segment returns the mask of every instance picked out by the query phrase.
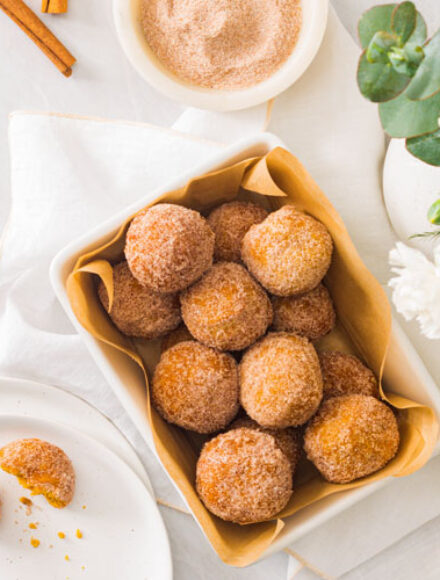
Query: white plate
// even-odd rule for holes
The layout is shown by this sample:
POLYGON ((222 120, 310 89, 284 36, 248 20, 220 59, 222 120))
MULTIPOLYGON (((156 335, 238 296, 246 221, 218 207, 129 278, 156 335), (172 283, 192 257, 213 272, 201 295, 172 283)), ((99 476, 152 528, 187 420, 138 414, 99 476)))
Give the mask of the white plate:
POLYGON ((0 491, 2 503, 2 517, 0 521, 0 567, 2 580, 32 580, 36 578, 59 579, 134 580, 167 580, 172 578, 171 563, 166 532, 155 502, 139 478, 120 458, 95 440, 65 425, 17 415, 1 415, 0 420, 0 446, 18 438, 38 437, 58 445, 69 455, 75 468, 77 483, 74 499, 67 508, 59 510, 51 507, 42 496, 33 496, 32 514, 28 515, 19 502, 21 495, 29 496, 13 476, 0 471, 0 491), (29 544, 31 536, 41 541, 37 549, 29 544), (38 522, 38 530, 28 529, 29 522, 38 522), (76 528, 83 532, 82 540, 75 536, 76 528), (66 534, 64 541, 57 537, 58 530, 66 534))
POLYGON ((10 414, 34 417, 44 420, 59 422, 76 429, 100 442, 120 457, 138 476, 154 497, 153 489, 144 467, 134 449, 122 433, 110 420, 94 407, 78 396, 58 387, 46 385, 35 381, 12 377, 0 376, 0 414, 10 414))

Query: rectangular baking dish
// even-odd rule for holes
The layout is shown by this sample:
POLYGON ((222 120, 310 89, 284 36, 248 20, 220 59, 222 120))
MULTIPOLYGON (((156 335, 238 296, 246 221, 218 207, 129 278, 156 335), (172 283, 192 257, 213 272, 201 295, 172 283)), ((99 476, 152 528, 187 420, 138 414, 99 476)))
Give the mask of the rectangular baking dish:
MULTIPOLYGON (((251 156, 261 156, 278 146, 286 147, 277 137, 269 133, 263 133, 244 139, 218 152, 207 161, 176 177, 153 191, 89 233, 72 242, 54 257, 50 270, 51 283, 59 300, 110 385, 151 449, 155 452, 151 431, 149 425, 124 386, 130 381, 143 381, 139 367, 126 356, 96 339, 83 328, 72 311, 66 291, 67 278, 79 256, 101 245, 112 237, 127 218, 164 193, 182 187, 189 179, 236 163, 251 156)), ((440 394, 436 385, 410 342, 397 323, 393 321, 391 341, 384 369, 384 381, 385 389, 429 406, 434 409, 440 421, 440 394)), ((299 538, 384 485, 392 478, 387 478, 371 484, 329 496, 285 519, 285 528, 262 557, 281 550, 299 538)))

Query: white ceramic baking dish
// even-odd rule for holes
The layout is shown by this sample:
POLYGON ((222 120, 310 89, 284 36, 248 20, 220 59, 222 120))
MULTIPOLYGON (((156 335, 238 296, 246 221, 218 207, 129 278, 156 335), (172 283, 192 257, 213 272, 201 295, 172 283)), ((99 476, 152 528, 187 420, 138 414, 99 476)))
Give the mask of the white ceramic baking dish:
MULTIPOLYGON (((131 215, 165 192, 182 187, 190 178, 230 165, 248 157, 263 155, 275 147, 284 145, 277 137, 267 132, 251 138, 247 138, 213 155, 210 160, 175 178, 166 183, 162 187, 150 192, 143 198, 81 238, 72 242, 55 257, 51 265, 50 275, 55 292, 63 307, 117 396, 151 448, 155 451, 149 426, 140 412, 135 402, 129 395, 124 385, 129 381, 143 381, 142 376, 137 365, 126 356, 97 340, 86 331, 77 320, 70 306, 66 291, 66 281, 79 255, 91 250, 113 237, 121 224, 131 215)), ((440 420, 440 393, 417 353, 397 323, 394 320, 390 347, 384 370, 384 383, 386 389, 429 406, 434 409, 440 420)), ((329 496, 285 519, 285 527, 277 539, 263 555, 263 557, 280 550, 340 512, 357 502, 388 482, 389 478, 375 483, 329 496)))

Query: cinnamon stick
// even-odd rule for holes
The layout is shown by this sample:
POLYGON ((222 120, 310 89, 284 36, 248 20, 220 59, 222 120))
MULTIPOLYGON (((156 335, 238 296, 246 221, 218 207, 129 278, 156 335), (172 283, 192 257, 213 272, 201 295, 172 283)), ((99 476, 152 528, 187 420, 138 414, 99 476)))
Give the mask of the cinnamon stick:
POLYGON ((42 7, 41 9, 43 13, 47 13, 58 14, 67 12, 68 6, 68 0, 42 0, 42 7))
POLYGON ((33 11, 21 0, 0 0, 0 7, 28 36, 57 67, 66 77, 72 75, 72 65, 77 61, 67 49, 52 33, 43 23, 33 11))

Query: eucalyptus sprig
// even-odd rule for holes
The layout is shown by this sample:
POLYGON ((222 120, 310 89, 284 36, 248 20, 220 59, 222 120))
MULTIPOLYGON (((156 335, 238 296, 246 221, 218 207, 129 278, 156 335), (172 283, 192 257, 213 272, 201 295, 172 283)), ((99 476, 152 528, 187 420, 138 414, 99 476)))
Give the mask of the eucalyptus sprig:
POLYGON ((431 224, 440 226, 440 198, 439 198, 431 205, 428 211, 427 216, 431 224))
MULTIPOLYGON (((430 208, 428 209, 427 216, 428 220, 431 224, 440 226, 440 198, 435 201, 435 202, 431 204, 430 208)), ((440 236, 440 229, 431 231, 415 234, 409 238, 418 238, 422 237, 424 238, 428 237, 436 239, 440 236)))
POLYGON ((359 62, 357 76, 358 83, 361 93, 371 101, 379 103, 379 113, 383 128, 391 137, 405 138, 408 151, 416 157, 431 165, 440 166, 440 31, 427 41, 427 29, 423 18, 412 2, 406 1, 400 4, 389 4, 376 6, 364 13, 358 24, 359 37, 363 50, 359 62))

